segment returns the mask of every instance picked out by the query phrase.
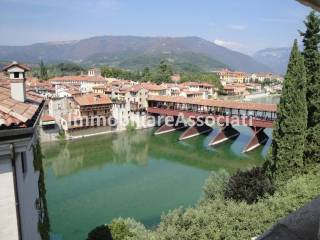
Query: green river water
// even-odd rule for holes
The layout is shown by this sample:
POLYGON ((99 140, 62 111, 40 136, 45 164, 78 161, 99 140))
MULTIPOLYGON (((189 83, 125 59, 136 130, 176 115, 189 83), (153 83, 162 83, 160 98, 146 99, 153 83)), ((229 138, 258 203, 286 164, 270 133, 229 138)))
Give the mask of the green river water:
MULTIPOLYGON (((52 239, 79 240, 85 239, 89 231, 99 225, 110 222, 113 218, 122 217, 132 217, 149 227, 153 227, 159 222, 161 214, 180 206, 186 207, 195 205, 201 196, 201 188, 210 172, 224 169, 231 173, 239 169, 262 164, 271 142, 270 138, 267 144, 247 154, 243 154, 242 151, 252 134, 250 129, 245 127, 236 127, 242 134, 234 141, 229 141, 214 148, 206 146, 218 131, 217 128, 208 135, 203 135, 184 141, 177 141, 181 132, 176 132, 158 136, 153 135, 154 129, 141 130, 131 134, 121 133, 99 136, 66 142, 59 142, 41 145, 44 157, 45 177, 49 214, 51 226, 52 239)), ((265 129, 266 132, 271 138, 271 129, 265 129)))

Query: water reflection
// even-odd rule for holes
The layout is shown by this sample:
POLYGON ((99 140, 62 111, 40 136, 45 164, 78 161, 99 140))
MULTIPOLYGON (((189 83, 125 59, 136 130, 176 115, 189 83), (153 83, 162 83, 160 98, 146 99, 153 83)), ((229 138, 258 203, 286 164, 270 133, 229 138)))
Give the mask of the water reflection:
POLYGON ((158 136, 153 135, 154 129, 139 131, 132 134, 121 133, 101 136, 60 143, 44 144, 43 148, 49 215, 52 228, 52 234, 59 239, 84 239, 87 233, 96 226, 108 222, 117 217, 132 217, 142 222, 148 226, 153 226, 158 223, 162 213, 180 206, 189 206, 195 204, 201 195, 201 188, 210 171, 224 169, 232 173, 240 168, 263 164, 263 147, 247 154, 242 154, 242 146, 251 136, 250 130, 244 128, 240 130, 243 136, 235 141, 229 141, 215 148, 208 147, 207 144, 217 132, 217 129, 208 135, 200 136, 183 141, 178 141, 181 131, 158 136))
POLYGON ((128 164, 133 164, 139 166, 146 166, 150 158, 173 161, 207 170, 216 170, 222 168, 233 171, 246 165, 256 165, 261 163, 261 160, 266 151, 260 148, 246 155, 241 153, 243 148, 250 138, 252 134, 249 128, 239 127, 241 134, 239 138, 234 141, 229 141, 215 148, 208 147, 208 143, 218 131, 217 128, 208 135, 199 136, 185 141, 178 141, 179 132, 157 136, 153 136, 153 130, 144 130, 129 134, 124 133, 101 136, 66 142, 60 142, 42 145, 45 158, 45 163, 47 167, 51 166, 55 175, 61 177, 73 174, 83 169, 95 168, 99 169, 106 164, 117 164, 121 165, 128 164))
MULTIPOLYGON (((252 131, 245 127, 236 127, 242 134, 234 141, 229 141, 214 148, 207 145, 218 132, 218 128, 207 135, 203 135, 183 141, 178 141, 181 131, 158 136, 153 135, 154 129, 140 131, 130 134, 123 133, 92 137, 74 141, 43 144, 42 148, 44 157, 45 177, 50 222, 53 236, 60 240, 71 239, 84 239, 89 231, 96 226, 109 222, 118 217, 132 217, 151 227, 158 223, 162 213, 180 206, 191 206, 196 203, 201 195, 201 188, 210 171, 216 171, 222 169, 232 172, 254 165, 261 165, 265 155, 268 151, 271 140, 269 140, 267 145, 259 148, 247 154, 243 154, 242 151, 252 135, 252 131)), ((267 129, 267 134, 271 137, 271 130, 267 129)))
POLYGON ((150 134, 150 131, 142 131, 138 133, 126 134, 114 134, 65 142, 57 142, 43 145, 43 150, 46 161, 46 166, 51 166, 56 176, 65 176, 73 174, 82 169, 93 168, 99 168, 108 163, 124 164, 129 163, 143 166, 147 164, 148 158, 148 138, 150 134))
POLYGON ((143 166, 147 164, 148 161, 149 145, 148 139, 150 138, 150 131, 141 131, 141 133, 136 132, 128 134, 120 134, 116 136, 112 140, 112 150, 113 162, 122 164, 123 163, 128 163, 135 164, 143 166))

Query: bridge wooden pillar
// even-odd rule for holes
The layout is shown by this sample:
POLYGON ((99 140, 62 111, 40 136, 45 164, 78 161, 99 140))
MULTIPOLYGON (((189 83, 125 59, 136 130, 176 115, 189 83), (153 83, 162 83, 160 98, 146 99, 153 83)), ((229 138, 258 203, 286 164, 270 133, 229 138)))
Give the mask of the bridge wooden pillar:
POLYGON ((212 131, 213 129, 205 124, 204 125, 204 122, 202 126, 198 126, 196 123, 194 126, 191 126, 184 132, 182 134, 179 138, 179 140, 183 140, 204 134, 212 131))
POLYGON ((262 145, 266 144, 269 138, 265 132, 264 131, 265 128, 260 127, 256 127, 252 126, 250 128, 253 130, 254 134, 251 138, 249 142, 245 148, 243 152, 247 152, 251 151, 255 149, 261 145, 262 145))
POLYGON ((238 137, 240 134, 237 130, 233 128, 231 124, 228 125, 223 127, 220 132, 219 132, 217 136, 215 136, 213 140, 210 142, 209 146, 214 146, 224 142, 230 139, 234 139, 238 137))
POLYGON ((183 124, 180 124, 176 125, 176 121, 175 119, 174 123, 173 123, 169 125, 165 123, 153 134, 155 135, 159 135, 172 132, 180 129, 184 129, 188 127, 183 124))

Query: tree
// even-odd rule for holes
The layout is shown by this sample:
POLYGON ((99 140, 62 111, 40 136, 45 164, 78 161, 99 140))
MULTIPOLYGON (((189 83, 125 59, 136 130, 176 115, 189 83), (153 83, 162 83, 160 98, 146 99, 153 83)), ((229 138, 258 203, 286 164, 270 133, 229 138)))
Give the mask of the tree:
POLYGON ((224 194, 225 188, 228 182, 230 177, 228 173, 224 170, 222 170, 217 172, 215 171, 214 170, 206 180, 204 185, 202 189, 203 191, 203 197, 202 201, 221 199, 225 198, 224 197, 224 194))
POLYGON ((306 71, 307 75, 307 90, 306 94, 308 113, 307 132, 307 136, 306 141, 308 145, 305 151, 305 161, 309 163, 310 162, 320 162, 320 94, 320 54, 319 50, 320 38, 320 19, 313 10, 308 16, 306 22, 305 20, 306 31, 300 33, 303 37, 304 49, 303 54, 305 62, 306 71))
POLYGON ((306 88, 306 74, 303 57, 299 51, 297 40, 295 40, 292 50, 288 66, 288 69, 284 79, 282 96, 278 108, 276 125, 273 134, 272 152, 267 165, 273 174, 276 173, 281 176, 290 176, 298 169, 303 166, 303 160, 305 141, 306 137, 307 117, 306 88))
POLYGON ((170 77, 172 74, 172 70, 170 66, 169 66, 165 60, 161 60, 161 61, 157 69, 153 74, 152 77, 152 81, 158 84, 166 82, 170 82, 171 81, 170 77))
POLYGON ((47 69, 42 60, 41 59, 40 66, 40 77, 39 75, 40 80, 48 80, 48 74, 47 69))
POLYGON ((149 68, 147 67, 146 66, 143 70, 141 80, 142 82, 146 82, 151 81, 152 76, 149 68))
POLYGON ((216 87, 221 91, 223 90, 223 87, 219 78, 215 73, 183 73, 181 77, 181 82, 190 82, 188 81, 197 82, 202 82, 211 84, 216 87))
POLYGON ((101 225, 92 230, 88 235, 87 240, 113 240, 110 229, 109 228, 107 225, 101 225))
POLYGON ((246 171, 239 171, 229 179, 229 181, 226 186, 225 193, 225 198, 232 199, 238 201, 244 201, 250 204, 257 202, 261 198, 262 198, 268 194, 272 195, 276 189, 270 180, 266 175, 264 170, 259 167, 255 167, 250 170, 246 171))
POLYGON ((161 60, 159 66, 159 72, 162 74, 167 74, 171 75, 172 74, 172 70, 170 66, 169 66, 165 60, 161 60))
POLYGON ((133 237, 134 235, 130 230, 126 223, 123 219, 116 219, 112 221, 113 222, 109 225, 110 231, 111 231, 113 240, 122 240, 127 238, 128 237, 133 237))

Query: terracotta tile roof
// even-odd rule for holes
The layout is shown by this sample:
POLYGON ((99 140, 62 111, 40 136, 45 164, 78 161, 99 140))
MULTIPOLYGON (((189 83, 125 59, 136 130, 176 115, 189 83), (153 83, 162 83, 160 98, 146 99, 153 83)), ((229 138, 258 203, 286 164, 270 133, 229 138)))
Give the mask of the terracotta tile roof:
POLYGON ((241 89, 245 89, 246 87, 246 85, 244 84, 228 84, 222 87, 224 87, 224 90, 230 90, 241 89))
POLYGON ((224 100, 204 99, 198 99, 181 97, 167 96, 149 96, 148 99, 150 101, 174 102, 178 103, 191 104, 209 106, 216 107, 220 107, 236 109, 247 110, 265 111, 272 112, 276 112, 277 110, 277 105, 275 104, 266 104, 258 103, 246 102, 228 101, 224 100))
POLYGON ((82 76, 71 76, 55 77, 51 79, 49 79, 49 82, 70 82, 68 81, 80 82, 84 81, 91 82, 106 82, 106 79, 100 76, 86 76, 80 75, 82 76))
POLYGON ((162 85, 168 88, 170 87, 170 88, 174 87, 178 88, 181 87, 182 84, 170 83, 163 83, 162 85))
POLYGON ((78 95, 82 95, 82 92, 77 88, 72 85, 73 86, 67 86, 66 88, 66 92, 70 94, 72 96, 78 95))
POLYGON ((8 128, 10 127, 17 128, 29 127, 35 115, 39 112, 43 102, 43 98, 36 94, 32 92, 27 92, 27 98, 26 102, 22 103, 15 100, 11 98, 11 93, 10 88, 0 86, 0 128, 8 128))
POLYGON ((106 78, 112 81, 110 82, 113 84, 122 84, 120 83, 124 84, 127 84, 133 82, 130 80, 121 79, 113 78, 106 78))
POLYGON ((167 87, 163 85, 159 85, 151 83, 141 83, 141 86, 147 90, 152 91, 162 91, 167 89, 167 87))
POLYGON ((105 95, 93 94, 85 94, 87 95, 77 96, 79 97, 74 97, 75 102, 79 105, 82 106, 99 105, 113 104, 109 97, 105 95))
POLYGON ((49 115, 44 115, 41 117, 41 121, 44 122, 56 121, 55 120, 55 118, 53 116, 49 115))
POLYGON ((98 84, 100 85, 96 85, 91 88, 96 89, 107 89, 105 88, 110 87, 110 85, 104 84, 98 84))
POLYGON ((13 67, 18 67, 24 69, 26 71, 30 71, 30 68, 27 66, 22 64, 16 63, 18 62, 14 62, 6 66, 1 70, 6 71, 9 69, 13 67))
POLYGON ((137 85, 133 85, 129 90, 131 92, 137 92, 141 90, 142 89, 144 89, 143 85, 139 84, 135 84, 137 85))
POLYGON ((194 86, 209 87, 213 87, 213 85, 205 82, 185 82, 180 85, 189 86, 194 86))
POLYGON ((206 92, 204 91, 193 91, 186 90, 182 91, 182 93, 189 94, 189 95, 194 94, 202 94, 206 92))
POLYGON ((27 79, 26 84, 28 87, 35 88, 45 88, 49 89, 53 87, 53 85, 49 82, 42 82, 32 79, 28 80, 30 79, 27 79))
POLYGON ((234 90, 238 88, 238 87, 230 85, 226 85, 222 88, 224 88, 224 90, 234 90))

